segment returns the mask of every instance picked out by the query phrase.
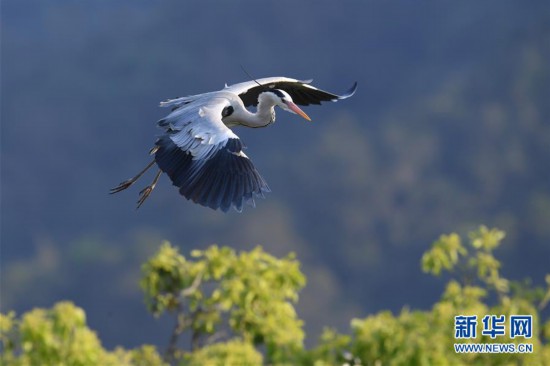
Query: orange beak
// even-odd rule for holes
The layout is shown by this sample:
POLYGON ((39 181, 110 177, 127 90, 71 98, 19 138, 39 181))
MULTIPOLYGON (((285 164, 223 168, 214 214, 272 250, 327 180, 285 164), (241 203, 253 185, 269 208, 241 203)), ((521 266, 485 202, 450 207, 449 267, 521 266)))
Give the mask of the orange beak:
POLYGON ((287 105, 290 110, 299 115, 305 119, 309 121, 311 121, 311 118, 294 103, 292 102, 286 102, 287 105))

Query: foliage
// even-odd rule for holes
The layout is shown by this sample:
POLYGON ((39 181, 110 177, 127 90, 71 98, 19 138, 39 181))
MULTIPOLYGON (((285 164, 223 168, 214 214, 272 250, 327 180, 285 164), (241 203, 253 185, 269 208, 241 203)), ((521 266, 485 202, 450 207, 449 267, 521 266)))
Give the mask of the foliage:
POLYGON ((254 345, 265 345, 267 359, 273 361, 286 359, 301 349, 304 336, 302 328, 303 321, 298 319, 292 303, 298 300, 297 292, 305 283, 305 279, 293 254, 278 260, 258 247, 249 252, 236 253, 233 249, 214 245, 203 251, 196 250, 191 252, 191 259, 187 259, 178 253, 177 249, 165 242, 158 252, 143 267, 143 277, 141 283, 149 310, 157 316, 166 311, 175 313, 177 321, 168 351, 169 355, 175 356, 176 343, 180 334, 187 330, 191 331, 192 350, 196 350, 213 339, 225 336, 231 331, 233 337, 254 345))
POLYGON ((51 309, 37 308, 25 313, 19 320, 12 311, 6 315, 0 314, 0 340, 3 352, 0 357, 3 365, 30 366, 40 365, 79 366, 113 365, 126 366, 158 366, 165 365, 154 347, 145 345, 137 349, 128 351, 118 348, 111 352, 104 349, 95 333, 86 326, 86 316, 83 310, 69 302, 59 302, 51 309))
MULTIPOLYGON (((356 363, 390 365, 491 365, 514 364, 542 365, 550 363, 550 345, 543 343, 550 321, 543 325, 536 303, 540 301, 541 306, 548 296, 550 289, 544 294, 541 289, 529 289, 525 283, 521 285, 500 277, 500 262, 492 255, 504 237, 504 231, 482 227, 470 233, 468 246, 464 245, 460 236, 456 233, 441 236, 421 259, 423 272, 439 275, 445 270, 455 276, 448 283, 440 301, 435 304, 430 311, 412 311, 406 308, 396 315, 386 311, 361 319, 355 319, 351 321, 352 336, 341 335, 332 330, 326 330, 318 347, 312 350, 312 358, 318 365, 346 363, 346 354, 351 354, 356 363), (533 344, 534 350, 533 354, 458 354, 454 352, 453 343, 460 342, 454 339, 454 316, 463 314, 476 315, 480 319, 486 314, 505 315, 507 320, 511 314, 532 314, 534 323, 534 336, 527 341, 533 344)), ((492 340, 485 335, 475 340, 482 343, 499 342, 525 343, 525 339, 513 339, 508 338, 492 340)))
POLYGON ((493 256, 492 251, 498 247, 505 236, 504 232, 497 229, 489 229, 482 225, 478 230, 469 233, 470 242, 470 246, 474 251, 473 255, 468 256, 468 249, 463 245, 460 237, 455 233, 448 235, 442 235, 439 240, 435 242, 431 250, 425 253, 422 258, 422 268, 424 272, 439 275, 443 269, 452 272, 458 271, 462 275, 464 283, 469 283, 481 281, 501 294, 508 292, 509 285, 509 281, 499 276, 500 262, 493 256))
POLYGON ((279 260, 259 249, 238 253, 227 247, 212 246, 203 251, 192 251, 188 260, 167 242, 142 266, 143 276, 141 282, 148 308, 156 317, 166 312, 176 314, 176 323, 163 361, 154 346, 145 346, 132 350, 118 348, 113 351, 105 350, 94 332, 87 327, 84 311, 68 302, 60 302, 51 309, 35 309, 17 318, 13 312, 0 316, 0 340, 3 352, 0 359, 2 364, 23 366, 39 364, 72 365, 134 365, 153 366, 170 364, 193 365, 240 365, 283 364, 324 366, 341 365, 501 365, 517 364, 545 365, 550 363, 550 321, 544 322, 540 311, 550 300, 550 275, 546 276, 547 289, 534 288, 527 282, 515 282, 502 277, 500 271, 501 264, 492 253, 501 245, 505 232, 483 226, 469 234, 467 243, 456 233, 441 236, 424 255, 421 260, 423 272, 438 276, 446 272, 451 276, 439 301, 429 310, 413 310, 405 308, 397 315, 387 311, 351 321, 351 334, 344 334, 326 328, 317 346, 308 351, 303 348, 302 320, 298 319, 292 303, 298 301, 298 292, 304 285, 305 279, 293 254, 279 260), (455 340, 454 316, 476 314, 479 320, 485 315, 529 314, 533 316, 533 337, 529 339, 491 338, 481 334, 473 340, 455 340), (457 354, 452 344, 465 342, 494 343, 531 343, 535 351, 530 354, 457 354), (182 347, 178 338, 186 331, 191 338, 191 347, 182 347))
POLYGON ((185 359, 184 364, 190 366, 202 366, 206 365, 213 366, 238 365, 243 366, 255 366, 263 364, 263 359, 261 354, 250 343, 238 340, 233 340, 223 343, 218 343, 206 346, 186 356, 185 359))

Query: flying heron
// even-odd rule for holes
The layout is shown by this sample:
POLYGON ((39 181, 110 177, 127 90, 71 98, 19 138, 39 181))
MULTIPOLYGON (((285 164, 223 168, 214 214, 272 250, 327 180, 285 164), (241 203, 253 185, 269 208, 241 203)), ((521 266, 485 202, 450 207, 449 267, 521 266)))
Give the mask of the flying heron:
POLYGON ((156 164, 159 169, 150 185, 142 190, 137 205, 138 209, 149 196, 155 187, 162 173, 166 173, 182 195, 188 199, 201 205, 226 212, 232 207, 241 213, 244 201, 254 207, 254 197, 263 197, 265 192, 270 192, 269 187, 245 153, 240 139, 230 128, 237 126, 255 128, 266 127, 275 121, 275 105, 288 112, 294 113, 310 121, 309 116, 298 107, 329 101, 337 101, 351 97, 356 92, 357 82, 344 95, 338 95, 324 91, 310 85, 312 80, 302 81, 285 77, 270 77, 226 86, 222 90, 168 100, 160 104, 161 107, 171 107, 171 113, 157 123, 165 132, 158 138, 150 152, 155 158, 134 177, 121 183, 110 191, 111 194, 125 190, 138 180, 146 171, 156 164), (249 111, 249 107, 257 107, 255 112, 249 111))

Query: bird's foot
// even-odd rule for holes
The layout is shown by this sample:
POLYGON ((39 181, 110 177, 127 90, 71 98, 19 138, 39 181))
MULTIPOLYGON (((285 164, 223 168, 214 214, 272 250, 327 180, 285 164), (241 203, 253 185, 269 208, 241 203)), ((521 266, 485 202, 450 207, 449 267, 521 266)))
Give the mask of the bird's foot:
POLYGON ((118 186, 111 189, 109 193, 112 194, 117 193, 126 189, 130 187, 135 181, 135 179, 128 179, 128 180, 121 182, 118 186))
POLYGON ((110 194, 118 193, 119 192, 128 188, 138 180, 151 166, 155 164, 155 160, 153 160, 141 171, 135 176, 134 177, 120 183, 117 187, 113 188, 110 190, 110 194))
POLYGON ((138 204, 136 208, 137 209, 141 208, 140 207, 150 195, 152 192, 154 188, 154 185, 152 185, 144 188, 140 193, 140 197, 137 203, 138 204))
POLYGON ((140 193, 140 197, 137 203, 138 204, 136 209, 139 209, 141 205, 142 205, 152 192, 154 189, 157 183, 162 172, 162 171, 159 170, 155 176, 155 177, 152 183, 148 186, 143 189, 140 193))

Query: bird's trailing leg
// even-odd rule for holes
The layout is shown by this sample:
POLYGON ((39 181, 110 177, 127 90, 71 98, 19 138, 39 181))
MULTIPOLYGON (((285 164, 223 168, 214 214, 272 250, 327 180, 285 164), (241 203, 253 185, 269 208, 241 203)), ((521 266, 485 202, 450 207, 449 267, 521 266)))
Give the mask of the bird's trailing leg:
POLYGON ((150 168, 155 164, 155 160, 153 160, 141 171, 138 174, 132 178, 120 183, 117 187, 113 188, 110 190, 110 194, 118 193, 119 192, 128 188, 132 185, 150 168))
POLYGON ((155 176, 151 184, 143 189, 140 193, 140 198, 137 203, 138 203, 137 209, 142 205, 152 192, 154 189, 163 171, 159 169, 159 170, 155 176))

